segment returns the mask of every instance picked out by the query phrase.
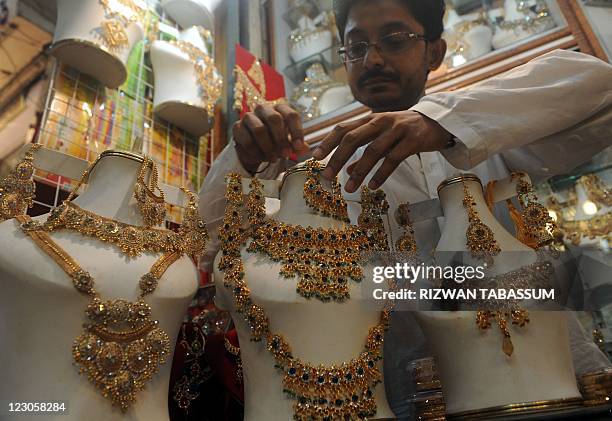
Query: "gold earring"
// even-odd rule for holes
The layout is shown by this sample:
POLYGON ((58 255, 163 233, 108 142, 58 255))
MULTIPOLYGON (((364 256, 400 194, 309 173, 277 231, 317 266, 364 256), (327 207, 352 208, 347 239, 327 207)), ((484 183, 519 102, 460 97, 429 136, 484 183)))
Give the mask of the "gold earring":
POLYGON ((410 218, 410 211, 408 202, 398 205, 397 216, 397 221, 403 230, 401 237, 395 242, 396 250, 409 255, 410 256, 415 256, 418 252, 413 227, 410 218))
POLYGON ((537 197, 534 192, 532 184, 525 179, 525 173, 515 172, 510 175, 512 180, 517 179, 517 196, 522 209, 517 226, 517 233, 523 238, 525 243, 533 248, 537 249, 547 245, 555 241, 560 234, 553 219, 550 215, 547 208, 542 205, 537 201, 537 197))
POLYGON ((491 229, 485 224, 481 220, 475 206, 475 200, 469 191, 465 182, 462 181, 464 194, 463 205, 467 212, 469 224, 466 233, 467 246, 473 257, 484 260, 487 264, 493 264, 493 257, 499 254, 501 250, 497 241, 491 229))
POLYGON ((198 196, 186 188, 181 186, 181 189, 187 198, 187 204, 186 204, 181 225, 179 229, 179 235, 185 240, 184 250, 186 254, 192 257, 197 261, 205 252, 206 243, 209 239, 209 235, 207 230, 205 221, 199 216, 198 196))
POLYGON ((375 250, 384 251, 389 251, 389 245, 386 233, 383 220, 383 215, 387 214, 389 206, 384 191, 379 189, 372 192, 367 186, 362 186, 361 193, 361 212, 358 218, 358 226, 365 231, 375 250))
POLYGON ((313 159, 306 161, 307 173, 307 178, 304 187, 304 192, 303 196, 308 206, 322 214, 345 222, 349 222, 347 209, 347 205, 342 195, 340 185, 335 178, 332 182, 332 193, 323 188, 320 181, 320 174, 322 167, 320 163, 313 159))
POLYGON ((164 194, 158 184, 158 171, 155 162, 147 156, 145 156, 138 175, 134 191, 134 196, 143 219, 146 226, 155 226, 161 224, 164 220, 166 215, 165 198, 164 194), (152 170, 148 185, 145 180, 146 171, 150 164, 152 170), (154 194, 157 189, 159 195, 154 194))
POLYGON ((42 146, 39 144, 33 144, 26 153, 22 161, 18 163, 15 167, 4 179, 0 180, 0 222, 26 213, 28 208, 32 207, 35 194, 35 184, 32 178, 34 173, 33 159, 33 153, 42 146))

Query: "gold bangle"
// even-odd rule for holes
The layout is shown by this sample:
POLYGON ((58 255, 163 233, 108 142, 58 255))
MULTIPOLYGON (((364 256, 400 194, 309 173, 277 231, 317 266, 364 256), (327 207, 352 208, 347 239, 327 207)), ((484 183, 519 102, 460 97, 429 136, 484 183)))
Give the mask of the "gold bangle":
POLYGON ((482 183, 480 179, 476 174, 470 173, 466 173, 448 179, 441 182, 437 189, 438 195, 441 190, 453 184, 454 184, 466 181, 475 181, 479 183, 482 188, 482 183))

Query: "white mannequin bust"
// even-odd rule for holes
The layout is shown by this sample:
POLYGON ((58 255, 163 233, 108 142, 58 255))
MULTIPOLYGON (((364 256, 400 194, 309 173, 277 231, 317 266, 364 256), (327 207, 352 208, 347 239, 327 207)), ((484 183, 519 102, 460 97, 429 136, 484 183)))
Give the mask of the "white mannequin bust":
MULTIPOLYGON (((52 46, 50 52, 62 62, 74 67, 81 72, 92 76, 109 88, 117 88, 126 80, 127 76, 126 64, 132 47, 144 37, 143 25, 137 21, 131 22, 124 28, 127 35, 127 45, 116 49, 111 49, 104 44, 102 34, 102 23, 107 20, 104 8, 99 1, 67 0, 57 0, 58 6, 58 17, 52 46)), ((118 7, 127 15, 133 12, 115 0, 108 2, 112 8, 118 7)), ((138 0, 135 4, 140 5, 138 0)))
POLYGON ((294 40, 291 40, 289 54, 294 62, 299 62, 319 52, 324 52, 325 59, 329 62, 331 58, 331 52, 326 50, 332 46, 333 40, 333 35, 331 31, 323 27, 317 26, 317 24, 322 18, 321 14, 313 20, 307 16, 302 16, 298 22, 299 29, 293 31, 294 40), (295 39, 295 36, 300 37, 295 39))
MULTIPOLYGON (((190 57, 176 46, 166 41, 153 41, 150 51, 154 74, 155 83, 154 96, 154 112, 167 121, 197 136, 205 134, 210 128, 209 117, 204 100, 211 100, 202 97, 193 62, 190 57)), ((209 53, 206 45, 197 27, 192 27, 178 33, 178 40, 190 43, 205 54, 209 53)))
POLYGON ((469 29, 463 36, 464 41, 468 44, 469 48, 467 54, 469 59, 474 59, 490 52, 492 48, 491 40, 492 40, 493 33, 490 27, 484 24, 479 24, 469 29))
POLYGON ((163 9, 175 22, 183 28, 187 28, 193 26, 200 26, 212 31, 214 28, 214 17, 212 13, 213 7, 217 1, 205 0, 162 0, 161 3, 163 9))
MULTIPOLYGON (((447 413, 451 414, 466 411, 516 403, 565 398, 581 397, 576 385, 570 349, 566 316, 564 312, 529 311, 530 322, 523 328, 509 326, 514 351, 510 358, 502 352, 502 335, 495 322, 487 331, 480 331, 475 323, 476 316, 474 311, 449 311, 445 312, 418 312, 414 314, 436 359, 445 399, 447 413)), ((536 255, 534 251, 517 240, 501 226, 487 208, 479 181, 469 180, 464 181, 474 199, 481 221, 491 228, 502 252, 495 258, 491 273, 495 275, 517 269, 536 261, 536 255)), ((444 187, 438 192, 445 217, 444 228, 436 250, 441 252, 450 251, 467 251, 465 233, 468 226, 467 214, 462 202, 464 195, 462 182, 458 182, 444 187)))
MULTIPOLYGON (((69 414, 45 414, 45 420, 86 420, 99 421, 112 419, 165 421, 169 419, 167 403, 170 373, 175 342, 187 307, 197 288, 197 273, 191 259, 184 256, 170 266, 160 280, 157 289, 145 299, 152 309, 152 317, 170 337, 171 349, 166 362, 138 394, 133 405, 125 414, 101 394, 73 364, 71 350, 73 342, 81 333, 89 298, 77 291, 64 271, 22 231, 13 219, 0 224, 0 301, 0 335, 1 341, 0 362, 3 380, 0 384, 0 397, 10 401, 67 401, 69 414)), ((95 282, 95 288, 103 298, 123 298, 135 302, 139 292, 138 282, 159 256, 146 252, 131 260, 113 245, 70 231, 57 231, 49 234, 82 268, 90 272, 95 282)), ((133 190, 140 163, 124 157, 110 156, 101 159, 90 175, 88 189, 73 201, 86 210, 133 225, 143 225, 133 197, 133 190)), ((21 418, 36 420, 39 416, 33 415, 21 418)), ((34 220, 45 220, 47 215, 42 215, 34 220)))
MULTIPOLYGON (((330 364, 349 361, 360 353, 364 346, 369 328, 378 324, 380 313, 365 304, 361 288, 369 280, 365 279, 360 283, 350 282, 350 299, 343 303, 330 302, 324 303, 315 299, 307 300, 296 293, 297 279, 287 279, 279 275, 280 263, 276 263, 257 254, 247 253, 243 247, 242 255, 245 271, 245 280, 250 288, 253 301, 264 308, 270 320, 270 330, 284 336, 291 345, 295 356, 312 364, 330 364)), ((236 314, 232 293, 223 284, 223 273, 217 270, 220 254, 218 254, 215 263, 214 278, 217 290, 215 301, 219 308, 229 310, 235 323, 240 344, 243 369, 246 421, 288 420, 293 419, 292 400, 283 393, 282 376, 274 366, 274 360, 263 344, 250 341, 250 331, 240 314, 236 314)), ((280 193, 280 209, 274 218, 285 223, 324 228, 342 228, 346 226, 343 222, 317 214, 306 205, 303 198, 303 190, 306 172, 292 173, 287 177, 280 193)), ((378 413, 372 419, 395 418, 387 402, 383 384, 378 384, 374 390, 378 413)), ((323 186, 329 188, 328 184, 322 179, 323 186)), ((364 275, 372 271, 364 270, 364 275)), ((381 371, 383 362, 379 362, 381 371)))

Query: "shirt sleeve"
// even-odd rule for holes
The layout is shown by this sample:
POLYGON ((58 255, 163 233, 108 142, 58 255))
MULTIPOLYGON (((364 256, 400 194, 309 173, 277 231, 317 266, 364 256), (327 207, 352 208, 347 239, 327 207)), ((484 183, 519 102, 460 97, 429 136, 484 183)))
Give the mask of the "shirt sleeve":
POLYGON ((460 91, 436 93, 424 96, 412 109, 433 119, 459 140, 454 147, 441 151, 443 155, 454 167, 468 170, 493 155, 513 150, 507 157, 511 169, 540 172, 549 175, 570 170, 611 144, 612 136, 612 65, 589 55, 563 50, 555 50, 502 74, 460 91))
MULTIPOLYGON (((206 176, 199 194, 200 206, 199 205, 200 214, 206 223, 210 238, 207 245, 206 253, 202 256, 200 263, 203 270, 212 273, 214 259, 219 249, 218 229, 221 224, 225 208, 225 178, 227 174, 234 172, 251 179, 252 175, 242 166, 235 149, 233 139, 217 157, 206 176)), ((288 161, 283 158, 274 163, 262 163, 256 177, 262 179, 274 179, 287 168, 288 161)))

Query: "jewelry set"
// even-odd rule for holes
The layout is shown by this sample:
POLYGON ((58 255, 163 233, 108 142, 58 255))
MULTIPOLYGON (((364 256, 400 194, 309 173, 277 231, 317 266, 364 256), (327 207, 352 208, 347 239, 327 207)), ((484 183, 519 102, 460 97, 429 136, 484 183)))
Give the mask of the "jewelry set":
MULTIPOLYGON (((382 357, 383 336, 389 322, 392 304, 388 304, 381 313, 379 323, 369 329, 363 350, 352 360, 330 365, 309 363, 294 356, 291 346, 283 336, 271 330, 268 316, 264 308, 252 301, 240 248, 250 240, 247 251, 266 253, 272 260, 284 262, 280 273, 284 276, 300 276, 297 292, 307 298, 314 297, 322 301, 342 301, 348 299, 348 280, 359 281, 363 275, 359 265, 359 252, 381 247, 377 233, 384 227, 373 228, 388 206, 382 195, 364 190, 362 197, 368 197, 368 203, 362 210, 362 221, 368 221, 368 226, 356 225, 341 229, 306 228, 272 220, 266 216, 261 182, 253 178, 245 204, 243 197, 241 176, 231 173, 227 178, 225 215, 219 232, 222 254, 219 269, 224 272, 224 285, 232 291, 237 312, 241 314, 249 327, 253 341, 265 340, 266 347, 275 360, 275 367, 282 373, 283 390, 293 401, 294 420, 365 419, 377 414, 373 389, 381 382, 382 376, 377 363, 382 357), (249 221, 246 229, 243 218, 249 221)), ((330 194, 315 194, 321 190, 315 163, 307 163, 308 173, 304 194, 309 206, 323 214, 346 221, 346 204, 340 194, 339 188, 330 194)))
MULTIPOLYGON (((106 151, 85 171, 81 179, 66 201, 52 211, 44 222, 34 221, 27 215, 14 215, 23 232, 28 236, 66 272, 77 291, 88 296, 90 301, 85 311, 85 321, 82 332, 75 340, 72 349, 74 363, 96 388, 115 405, 125 412, 135 401, 137 393, 145 388, 146 384, 165 362, 171 350, 171 340, 152 317, 152 310, 145 300, 146 296, 154 292, 165 271, 184 254, 198 258, 204 251, 205 243, 208 237, 205 225, 199 216, 196 195, 184 189, 188 202, 186 206, 182 225, 178 233, 168 230, 151 227, 161 224, 165 216, 164 194, 157 184, 157 172, 154 162, 148 157, 144 158, 136 181, 135 198, 146 226, 133 226, 101 216, 79 207, 71 201, 79 188, 87 179, 91 171, 103 156, 128 156, 135 159, 131 154, 114 151, 106 151), (136 302, 120 299, 105 300, 95 288, 95 281, 92 275, 84 269, 50 237, 49 233, 58 230, 69 230, 113 245, 132 258, 144 252, 163 253, 140 279, 138 283, 140 291, 136 302), (151 167, 151 179, 146 184, 145 173, 151 167)), ((3 183, 10 183, 18 175, 22 187, 34 182, 24 176, 33 174, 32 148, 26 155, 25 159, 3 183)), ((11 192, 25 192, 24 196, 14 200, 21 205, 9 208, 23 210, 31 203, 34 190, 21 187, 11 192)))
MULTIPOLYGON (((511 174, 511 180, 516 182, 518 199, 522 209, 518 211, 508 198, 507 205, 516 228, 518 240, 538 251, 538 258, 536 262, 507 273, 479 280, 475 286, 468 282, 458 288, 468 287, 514 289, 541 287, 550 289, 554 275, 554 269, 551 263, 545 259, 543 248, 558 240, 559 236, 556 226, 545 207, 539 204, 531 184, 526 179, 526 174, 516 172, 511 174)), ((503 336, 502 349, 507 356, 511 356, 514 349, 507 323, 523 328, 529 321, 529 312, 519 307, 519 302, 509 301, 496 305, 487 299, 486 305, 490 309, 477 311, 476 322, 479 329, 486 330, 492 326, 491 320, 495 320, 503 336), (495 309, 491 307, 504 307, 495 309)), ((463 204, 468 213, 469 225, 466 235, 468 248, 474 257, 481 258, 489 265, 493 264, 493 257, 499 254, 501 250, 490 228, 481 221, 475 207, 475 200, 462 180, 464 192, 463 204)), ((487 185, 487 205, 492 209, 492 192, 494 182, 487 185)))

